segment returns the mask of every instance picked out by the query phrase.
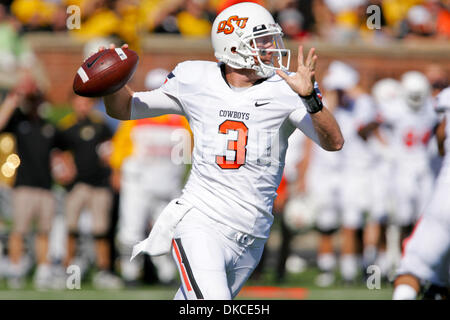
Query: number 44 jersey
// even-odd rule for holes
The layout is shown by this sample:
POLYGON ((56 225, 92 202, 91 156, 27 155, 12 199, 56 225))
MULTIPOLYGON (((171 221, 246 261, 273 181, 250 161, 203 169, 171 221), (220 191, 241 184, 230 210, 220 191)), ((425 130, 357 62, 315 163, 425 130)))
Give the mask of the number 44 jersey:
MULTIPOLYGON (((166 81, 159 91, 137 93, 133 96, 132 117, 136 117, 137 110, 151 109, 150 95, 162 94, 177 104, 172 110, 162 110, 161 113, 175 112, 186 116, 194 136, 194 144, 191 173, 183 191, 182 197, 211 218, 242 232, 261 238, 267 238, 273 220, 272 206, 283 171, 288 138, 297 127, 318 144, 318 138, 313 128, 312 121, 301 99, 279 76, 275 75, 248 88, 231 88, 225 80, 222 71, 223 65, 219 63, 203 61, 186 61, 178 65, 169 75, 166 81)), ((140 112, 142 117, 145 112, 140 112)))

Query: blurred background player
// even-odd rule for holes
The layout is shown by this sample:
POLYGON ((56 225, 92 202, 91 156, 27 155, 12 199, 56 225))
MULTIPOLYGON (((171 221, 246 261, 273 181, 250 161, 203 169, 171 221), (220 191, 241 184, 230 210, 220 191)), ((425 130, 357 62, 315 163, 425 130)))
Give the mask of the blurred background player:
MULTIPOLYGON (((175 147, 187 147, 182 151, 190 154, 190 136, 187 122, 184 117, 176 115, 166 115, 161 117, 122 122, 113 139, 113 152, 111 160, 111 165, 113 169, 113 184, 120 188, 120 198, 118 230, 117 239, 120 257, 120 266, 123 279, 130 285, 136 284, 141 278, 143 263, 143 256, 138 257, 130 262, 130 257, 133 246, 148 233, 159 214, 167 205, 171 199, 181 194, 186 167, 180 160, 179 154, 175 154, 175 147)), ((156 268, 158 280, 166 284, 172 282, 176 274, 176 267, 170 255, 150 258, 156 268)), ((159 88, 165 80, 169 72, 163 69, 155 69, 148 72, 145 81, 146 90, 153 90, 159 88)))
POLYGON ((38 88, 36 82, 30 74, 24 73, 16 90, 10 93, 3 102, 0 109, 0 130, 14 133, 17 143, 17 152, 20 159, 17 159, 18 171, 12 195, 13 219, 12 230, 9 237, 9 252, 8 285, 13 288, 21 288, 24 284, 24 277, 31 266, 24 253, 25 245, 25 238, 30 231, 33 221, 36 221, 37 231, 35 246, 35 254, 37 267, 34 277, 34 284, 37 288, 42 289, 50 287, 52 278, 52 272, 48 257, 48 251, 49 243, 48 238, 55 211, 55 201, 51 191, 52 179, 50 166, 52 149, 58 146, 59 131, 41 115, 45 100, 42 92, 38 88))
MULTIPOLYGON (((333 240, 334 236, 339 229, 341 209, 341 194, 342 174, 341 157, 336 153, 328 153, 313 144, 309 143, 310 153, 310 159, 308 163, 305 179, 305 188, 308 193, 312 194, 316 207, 317 215, 315 219, 315 226, 318 232, 317 264, 320 274, 316 277, 315 282, 319 287, 327 287, 334 283, 335 279, 335 272, 337 264, 333 240)), ((329 104, 325 94, 324 99, 338 122, 340 121, 339 115, 340 111, 335 104, 329 104)))
POLYGON ((425 202, 429 198, 433 183, 433 176, 430 165, 430 155, 427 149, 428 142, 432 135, 437 122, 437 117, 432 105, 430 97, 430 85, 425 75, 417 71, 410 71, 403 74, 401 78, 401 92, 400 97, 391 103, 389 109, 380 108, 382 123, 392 128, 389 137, 394 159, 394 167, 392 181, 395 200, 394 205, 394 222, 400 229, 400 237, 402 242, 411 232, 413 227, 424 206, 425 202))
POLYGON ((388 231, 392 231, 395 227, 391 222, 393 216, 395 212, 394 205, 394 190, 392 180, 394 173, 395 156, 393 151, 391 140, 393 127, 388 123, 382 121, 382 114, 395 109, 397 101, 401 98, 402 90, 400 81, 390 78, 385 78, 376 82, 372 88, 372 95, 377 107, 377 118, 379 125, 373 133, 377 138, 370 141, 375 152, 375 156, 377 160, 372 169, 373 175, 373 194, 375 206, 369 217, 365 232, 365 256, 366 266, 374 264, 380 268, 382 279, 386 280, 390 277, 393 265, 399 252, 398 243, 389 243, 388 249, 388 231))
POLYGON ((91 231, 95 241, 96 263, 98 270, 93 279, 94 285, 99 288, 120 288, 122 284, 119 278, 110 272, 111 263, 110 258, 110 245, 107 237, 111 218, 112 193, 109 187, 110 169, 108 165, 110 153, 109 141, 112 137, 111 131, 105 122, 101 113, 93 110, 94 100, 78 96, 72 95, 72 104, 73 112, 61 119, 59 125, 62 135, 63 150, 69 150, 73 155, 77 173, 74 180, 68 187, 65 203, 65 215, 68 235, 66 257, 64 263, 66 267, 74 262, 79 234, 79 219, 83 210, 88 210, 91 215, 91 231))
MULTIPOLYGON (((305 189, 305 179, 306 170, 308 166, 307 162, 310 158, 307 153, 311 151, 312 140, 308 139, 299 132, 295 131, 288 139, 289 147, 286 153, 284 175, 278 191, 278 195, 274 202, 274 207, 281 215, 281 232, 282 240, 278 255, 277 272, 277 281, 282 282, 285 276, 286 271, 298 272, 302 267, 306 266, 306 260, 294 252, 291 247, 294 237, 310 230, 312 226, 312 221, 311 217, 314 213, 309 205, 310 204, 308 196, 305 189), (285 184, 283 189, 283 179, 285 184)), ((319 91, 318 86, 315 91, 319 91)))
POLYGON ((340 61, 333 61, 329 66, 323 81, 324 88, 328 90, 327 96, 329 105, 335 104, 335 112, 336 118, 342 129, 344 138, 348 143, 338 155, 340 164, 340 171, 339 192, 341 212, 341 234, 342 238, 340 262, 340 270, 342 278, 345 283, 351 283, 355 281, 360 269, 360 258, 359 254, 362 250, 358 236, 358 232, 362 232, 365 221, 364 213, 371 212, 374 206, 372 194, 373 193, 371 180, 370 169, 374 162, 374 154, 368 143, 370 128, 374 126, 376 115, 376 110, 372 99, 359 84, 359 74, 354 68, 340 61))
POLYGON ((442 169, 440 173, 432 196, 426 207, 411 236, 405 241, 401 263, 397 271, 397 277, 395 281, 395 289, 393 295, 394 300, 416 299, 421 291, 424 299, 449 299, 450 237, 450 211, 449 192, 450 188, 449 181, 449 158, 448 151, 450 147, 449 139, 450 129, 446 122, 450 108, 450 87, 440 93, 437 100, 437 107, 445 111, 445 117, 441 124, 446 130, 437 136, 438 144, 444 144, 445 156, 442 169))

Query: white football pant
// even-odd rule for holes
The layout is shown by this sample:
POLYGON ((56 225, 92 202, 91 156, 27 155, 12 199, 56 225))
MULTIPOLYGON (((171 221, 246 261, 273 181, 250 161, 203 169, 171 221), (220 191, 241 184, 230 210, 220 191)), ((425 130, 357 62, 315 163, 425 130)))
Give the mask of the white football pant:
POLYGON ((252 237, 213 220, 195 208, 192 208, 179 223, 176 228, 173 242, 172 253, 177 264, 182 285, 174 297, 177 300, 185 299, 189 300, 202 299, 228 300, 233 298, 238 294, 245 282, 250 276, 260 260, 266 239, 252 237))
POLYGON ((430 197, 433 186, 433 176, 431 170, 428 168, 416 168, 413 166, 403 165, 396 168, 394 177, 395 199, 394 220, 396 224, 401 227, 404 227, 412 225, 417 221, 418 217, 424 213, 423 210, 430 197))
POLYGON ((308 174, 307 186, 309 194, 313 197, 317 207, 316 225, 319 230, 326 232, 338 228, 340 224, 339 220, 340 218, 340 185, 341 187, 340 175, 333 170, 321 169, 315 166, 314 166, 308 174))

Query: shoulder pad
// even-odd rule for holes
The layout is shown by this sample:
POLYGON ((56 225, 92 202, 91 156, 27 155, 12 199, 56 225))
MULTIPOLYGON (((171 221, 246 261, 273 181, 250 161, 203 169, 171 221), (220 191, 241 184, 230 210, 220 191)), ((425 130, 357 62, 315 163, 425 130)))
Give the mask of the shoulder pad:
POLYGON ((169 73, 168 79, 170 79, 169 76, 177 78, 178 82, 187 84, 204 81, 209 72, 218 67, 216 62, 195 60, 196 61, 186 61, 179 63, 171 73, 169 73))

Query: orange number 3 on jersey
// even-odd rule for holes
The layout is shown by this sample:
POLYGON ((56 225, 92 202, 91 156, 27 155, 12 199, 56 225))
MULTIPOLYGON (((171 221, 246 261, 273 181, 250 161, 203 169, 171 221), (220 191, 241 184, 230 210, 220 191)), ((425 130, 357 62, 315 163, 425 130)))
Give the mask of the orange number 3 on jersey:
POLYGON ((232 160, 226 160, 226 156, 216 156, 216 163, 223 169, 238 169, 245 164, 246 156, 246 148, 248 137, 248 129, 244 123, 242 122, 230 120, 225 120, 219 127, 219 133, 223 134, 227 134, 229 130, 233 130, 237 131, 237 140, 228 140, 227 145, 227 150, 235 151, 235 158, 232 160))

